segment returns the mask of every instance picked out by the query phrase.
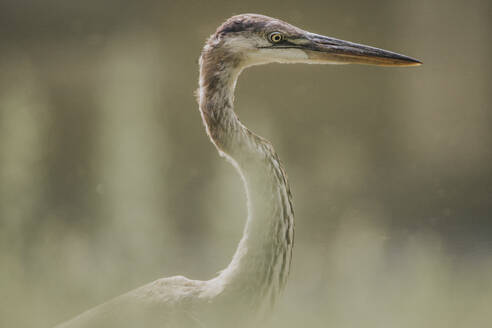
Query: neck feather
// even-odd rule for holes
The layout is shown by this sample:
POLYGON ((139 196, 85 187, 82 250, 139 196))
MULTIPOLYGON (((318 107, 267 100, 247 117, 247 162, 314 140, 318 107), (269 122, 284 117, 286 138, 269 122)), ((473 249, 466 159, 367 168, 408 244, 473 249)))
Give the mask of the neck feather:
POLYGON ((248 200, 248 217, 242 238, 230 264, 219 276, 225 292, 235 292, 248 298, 254 304, 260 304, 266 301, 271 304, 284 285, 289 271, 293 244, 293 212, 289 187, 286 176, 277 155, 269 142, 248 130, 238 119, 233 109, 234 91, 236 81, 242 69, 241 58, 236 55, 219 49, 206 46, 200 60, 200 75, 199 102, 202 118, 209 136, 221 155, 225 157, 236 167, 244 182, 248 200))

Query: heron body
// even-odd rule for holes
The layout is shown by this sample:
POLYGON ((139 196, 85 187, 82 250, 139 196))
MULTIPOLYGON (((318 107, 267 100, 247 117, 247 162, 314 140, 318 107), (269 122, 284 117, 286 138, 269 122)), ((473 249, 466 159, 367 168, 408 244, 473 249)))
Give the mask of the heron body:
POLYGON ((277 19, 255 14, 246 14, 232 17, 222 24, 206 43, 201 54, 199 88, 197 93, 200 112, 208 135, 221 156, 225 157, 238 171, 244 183, 248 201, 248 216, 242 237, 230 264, 213 279, 206 281, 191 280, 181 276, 159 279, 92 309, 57 327, 62 328, 87 327, 207 327, 238 327, 251 325, 274 305, 277 297, 285 286, 290 267, 294 237, 294 215, 289 186, 285 172, 271 143, 248 130, 239 120, 233 109, 235 84, 242 70, 246 67, 274 62, 285 63, 355 63, 397 66, 419 65, 418 61, 409 57, 379 49, 310 33, 277 19))

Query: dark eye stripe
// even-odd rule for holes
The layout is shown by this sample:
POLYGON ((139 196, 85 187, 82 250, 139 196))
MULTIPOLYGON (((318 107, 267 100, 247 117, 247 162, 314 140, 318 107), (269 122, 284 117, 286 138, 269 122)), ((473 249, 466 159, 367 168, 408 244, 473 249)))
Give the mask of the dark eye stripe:
POLYGON ((290 48, 300 48, 301 46, 284 39, 284 40, 281 41, 273 44, 269 46, 261 47, 258 48, 268 48, 272 49, 277 48, 285 48, 283 49, 290 48))
POLYGON ((285 39, 281 41, 276 43, 276 45, 289 46, 297 46, 297 44, 291 42, 285 39))

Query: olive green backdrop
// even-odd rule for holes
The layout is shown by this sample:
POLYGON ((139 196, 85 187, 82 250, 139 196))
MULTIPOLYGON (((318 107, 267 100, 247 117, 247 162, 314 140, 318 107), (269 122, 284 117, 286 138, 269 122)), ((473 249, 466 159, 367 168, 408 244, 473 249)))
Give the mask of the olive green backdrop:
POLYGON ((240 179, 232 167, 218 156, 205 134, 193 94, 197 86, 199 54, 204 41, 222 21, 235 14, 252 12, 275 16, 309 31, 392 50, 421 59, 425 64, 417 68, 385 68, 358 66, 273 65, 250 68, 240 77, 235 107, 244 124, 273 142, 291 180, 296 216, 296 243, 290 280, 269 327, 486 327, 492 319, 492 184, 491 1, 456 0, 374 1, 353 0, 343 1, 114 1, 26 1, 0 0, 0 327, 49 327, 99 303, 159 277, 180 274, 196 279, 207 279, 226 266, 241 235, 246 214, 245 199, 240 179))

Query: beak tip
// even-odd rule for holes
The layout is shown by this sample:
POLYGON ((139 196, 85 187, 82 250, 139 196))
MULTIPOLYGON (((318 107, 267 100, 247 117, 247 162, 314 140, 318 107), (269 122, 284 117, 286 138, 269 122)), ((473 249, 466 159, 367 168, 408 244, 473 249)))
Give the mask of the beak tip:
POLYGON ((410 57, 404 56, 403 56, 399 58, 398 59, 388 63, 378 63, 379 65, 386 66, 391 66, 410 67, 415 67, 420 66, 424 63, 421 61, 410 57))
POLYGON ((402 64, 405 66, 420 66, 424 63, 423 62, 417 59, 410 57, 405 56, 404 62, 402 64))
POLYGON ((423 65, 423 62, 419 60, 413 59, 413 62, 409 65, 414 66, 419 66, 423 65))

